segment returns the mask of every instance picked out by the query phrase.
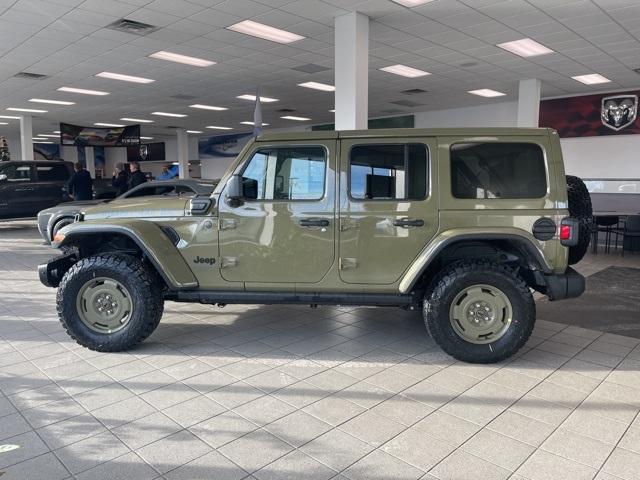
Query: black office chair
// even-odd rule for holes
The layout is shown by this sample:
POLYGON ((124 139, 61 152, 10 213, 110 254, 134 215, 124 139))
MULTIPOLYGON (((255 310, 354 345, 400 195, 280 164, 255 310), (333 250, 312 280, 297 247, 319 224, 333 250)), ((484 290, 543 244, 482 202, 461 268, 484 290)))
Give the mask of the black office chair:
MULTIPOLYGON (((615 232, 615 227, 617 227, 619 223, 619 217, 614 215, 609 216, 594 216, 594 223, 592 231, 593 239, 593 245, 592 249, 594 254, 597 254, 598 242, 600 233, 605 233, 605 253, 609 253, 611 244, 612 236, 615 232)), ((616 243, 616 249, 617 247, 617 241, 616 243)))
POLYGON ((626 249, 632 252, 636 252, 640 251, 640 215, 632 215, 627 217, 625 225, 622 231, 623 240, 622 245, 622 257, 626 249))

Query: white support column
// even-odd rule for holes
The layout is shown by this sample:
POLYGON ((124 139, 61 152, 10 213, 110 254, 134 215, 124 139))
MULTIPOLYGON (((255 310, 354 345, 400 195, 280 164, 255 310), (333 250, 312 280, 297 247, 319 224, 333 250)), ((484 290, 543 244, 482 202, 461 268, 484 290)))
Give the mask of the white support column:
POLYGON ((335 18, 335 130, 368 129, 368 68, 369 38, 369 17, 359 12, 353 12, 335 18))
POLYGON ((86 166, 85 166, 87 170, 90 174, 92 178, 95 178, 95 154, 94 147, 85 147, 85 152, 86 166))
POLYGON ((176 129, 177 137, 177 157, 179 164, 179 179, 187 179, 190 177, 189 172, 188 144, 188 135, 185 129, 180 128, 176 129))
POLYGON ((517 127, 539 127, 539 114, 541 90, 541 81, 537 79, 528 79, 519 81, 519 93, 518 104, 517 127))
POLYGON ((33 138, 32 117, 29 115, 20 116, 20 126, 21 148, 21 152, 22 160, 34 160, 33 142, 33 138))

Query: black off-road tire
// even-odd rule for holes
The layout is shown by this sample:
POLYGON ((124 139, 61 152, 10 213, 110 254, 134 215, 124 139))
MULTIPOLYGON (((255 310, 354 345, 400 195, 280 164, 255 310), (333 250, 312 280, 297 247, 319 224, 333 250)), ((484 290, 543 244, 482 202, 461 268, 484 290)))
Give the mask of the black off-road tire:
POLYGON ((515 354, 526 342, 532 333, 536 316, 535 304, 530 289, 518 274, 509 267, 484 261, 461 261, 446 267, 433 281, 425 296, 423 307, 424 320, 428 331, 437 344, 447 353, 458 360, 471 363, 493 363, 501 361, 515 354), (510 301, 513 313, 511 324, 501 337, 491 343, 477 344, 469 342, 457 334, 450 321, 450 307, 458 294, 466 288, 480 284, 489 285, 500 290, 510 301))
POLYGON ((566 175, 568 199, 568 205, 570 216, 579 220, 578 244, 569 248, 569 265, 578 263, 583 258, 587 251, 591 240, 593 211, 590 195, 586 186, 582 180, 576 176, 566 175))
POLYGON ((158 325, 162 316, 164 304, 161 285, 156 274, 135 257, 122 254, 99 254, 79 260, 64 276, 57 291, 57 309, 60 321, 67 332, 77 343, 89 349, 102 352, 116 352, 130 349, 151 335, 158 325), (130 318, 123 328, 112 333, 102 333, 91 330, 80 318, 76 302, 79 291, 89 280, 99 277, 111 278, 122 284, 129 292, 133 306, 130 318))

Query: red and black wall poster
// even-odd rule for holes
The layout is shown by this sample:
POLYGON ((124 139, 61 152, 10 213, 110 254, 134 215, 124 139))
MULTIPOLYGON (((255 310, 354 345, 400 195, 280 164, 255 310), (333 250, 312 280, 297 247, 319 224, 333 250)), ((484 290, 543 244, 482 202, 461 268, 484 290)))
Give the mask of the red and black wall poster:
POLYGON ((539 126, 552 128, 558 131, 560 137, 576 137, 623 134, 640 134, 640 122, 638 118, 638 99, 640 95, 640 91, 598 94, 546 100, 541 101, 540 108, 539 126))

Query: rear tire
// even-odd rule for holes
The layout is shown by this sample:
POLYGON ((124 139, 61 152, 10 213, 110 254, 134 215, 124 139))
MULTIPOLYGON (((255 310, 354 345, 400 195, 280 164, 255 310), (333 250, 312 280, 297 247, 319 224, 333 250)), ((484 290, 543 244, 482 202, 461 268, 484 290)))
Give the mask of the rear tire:
POLYGON ((566 175, 568 202, 568 207, 570 216, 579 220, 578 237, 578 244, 569 248, 569 257, 568 261, 570 265, 578 263, 583 258, 587 251, 591 240, 592 224, 593 213, 591 199, 589 192, 585 184, 579 177, 566 175))
POLYGON ((435 278, 425 297, 423 310, 426 327, 434 340, 446 353, 459 360, 471 363, 493 363, 506 359, 515 353, 525 344, 532 332, 535 321, 535 304, 530 290, 525 282, 512 270, 505 266, 483 261, 462 261, 449 266, 435 278))
POLYGON ((162 289, 154 272, 150 271, 138 258, 120 254, 100 254, 79 260, 64 276, 57 291, 57 308, 60 321, 67 332, 77 343, 89 349, 102 352, 112 352, 130 349, 145 339, 155 330, 162 316, 163 310, 163 300, 162 289))

